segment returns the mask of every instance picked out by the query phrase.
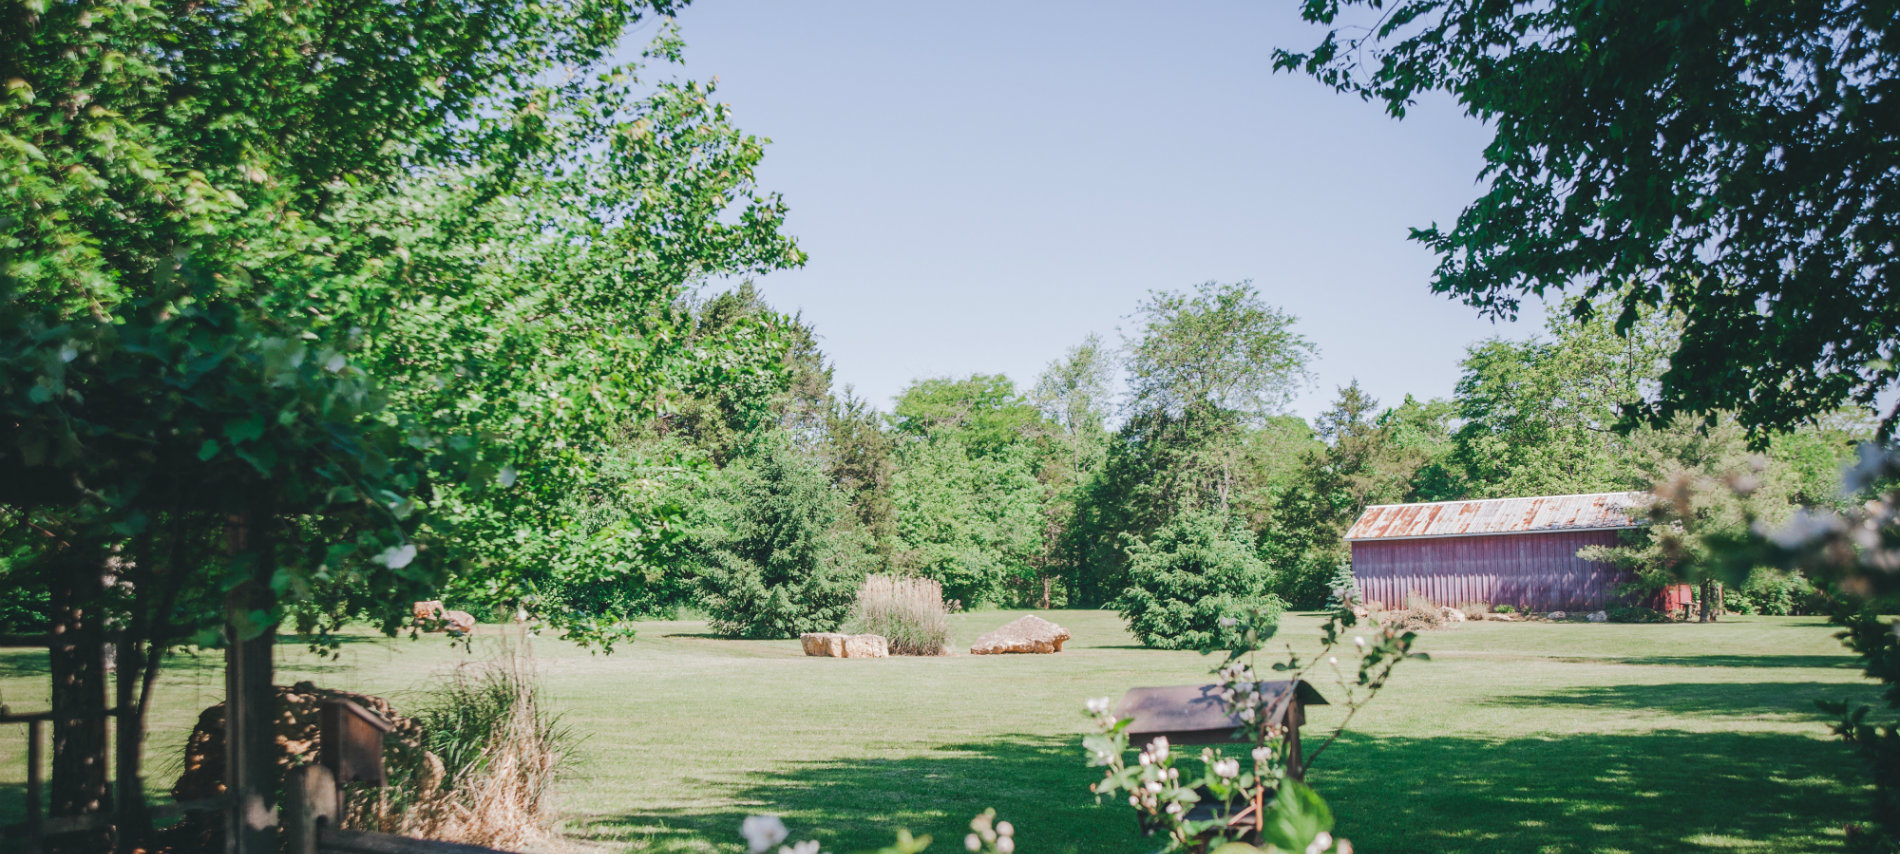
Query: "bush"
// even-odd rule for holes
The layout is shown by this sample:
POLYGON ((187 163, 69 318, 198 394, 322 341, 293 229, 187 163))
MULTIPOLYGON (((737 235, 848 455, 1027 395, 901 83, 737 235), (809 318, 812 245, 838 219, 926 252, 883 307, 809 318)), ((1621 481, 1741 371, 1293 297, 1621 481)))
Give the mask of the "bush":
POLYGON ((925 578, 872 575, 866 578, 860 590, 848 625, 851 631, 877 634, 888 639, 891 653, 907 655, 939 655, 945 651, 949 636, 949 628, 941 584, 937 581, 925 578))
POLYGON ((1446 628, 1449 624, 1441 609, 1422 597, 1410 596, 1404 609, 1386 613, 1381 620, 1382 625, 1402 633, 1446 628))
POLYGON ((725 470, 720 509, 711 530, 702 533, 699 583, 712 631, 729 637, 790 638, 806 632, 835 631, 849 615, 868 551, 852 537, 845 502, 815 463, 795 450, 782 435, 771 434, 744 461, 725 470))
POLYGON ((1652 623, 1673 622, 1672 618, 1667 614, 1653 608, 1630 606, 1612 606, 1605 609, 1608 622, 1625 623, 1652 623))
POLYGON ((1508 604, 1499 604, 1494 607, 1495 613, 1504 614, 1510 614, 1515 613, 1517 609, 1513 606, 1508 604))
POLYGON ((1266 616, 1261 626, 1270 631, 1284 607, 1280 600, 1268 592, 1273 576, 1256 554, 1252 535, 1225 514, 1199 512, 1182 514, 1145 541, 1137 539, 1127 547, 1129 585, 1115 605, 1142 644, 1163 649, 1211 649, 1235 646, 1237 639, 1232 622, 1254 610, 1266 616))
POLYGON ((1789 571, 1770 569, 1757 569, 1749 575, 1743 584, 1725 589, 1722 601, 1728 610, 1740 613, 1780 616, 1814 613, 1825 610, 1819 592, 1805 577, 1789 571))

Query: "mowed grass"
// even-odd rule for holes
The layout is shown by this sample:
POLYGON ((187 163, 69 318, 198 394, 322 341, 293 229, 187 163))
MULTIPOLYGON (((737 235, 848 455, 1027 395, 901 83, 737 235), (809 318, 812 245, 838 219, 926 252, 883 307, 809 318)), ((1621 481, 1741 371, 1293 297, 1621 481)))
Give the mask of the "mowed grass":
MULTIPOLYGON (((1342 832, 1366 852, 1553 852, 1825 851, 1839 848, 1843 825, 1863 816, 1867 793, 1851 752, 1829 735, 1814 698, 1872 699, 1873 692, 1819 618, 1738 617, 1713 625, 1476 624, 1422 636, 1433 661, 1410 663, 1321 760, 1309 779, 1333 803, 1342 832)), ((1076 638, 1058 655, 836 660, 803 657, 796 641, 731 641, 710 637, 700 622, 645 623, 636 642, 599 656, 550 637, 528 640, 550 697, 582 739, 559 797, 570 834, 629 853, 739 851, 738 825, 748 813, 779 813, 797 838, 817 838, 834 853, 886 845, 900 826, 936 837, 935 851, 958 851, 968 818, 989 806, 1014 823, 1024 852, 1149 852, 1125 804, 1095 804, 1079 744, 1083 701, 1134 686, 1204 682, 1213 658, 1138 648, 1112 612, 1053 612, 1076 638)), ((440 638, 351 637, 333 661, 309 655, 287 638, 279 654, 279 682, 306 680, 413 701, 456 664, 480 659, 508 633, 486 627, 472 654, 440 638)), ((185 659, 164 678, 149 751, 154 791, 168 787, 192 719, 223 692, 217 661, 185 659)), ((0 652, 0 700, 16 709, 44 708, 44 653, 0 652)), ((991 611, 953 616, 954 643, 960 648, 1018 613, 991 611)), ((1289 615, 1277 640, 1306 651, 1317 647, 1317 617, 1289 615)), ((22 732, 0 732, 0 780, 23 780, 22 732)), ((1316 709, 1307 730, 1309 745, 1339 720, 1339 709, 1316 709)), ((0 807, 17 813, 15 786, 0 807)), ((1321 693, 1341 693, 1322 678, 1321 693)))

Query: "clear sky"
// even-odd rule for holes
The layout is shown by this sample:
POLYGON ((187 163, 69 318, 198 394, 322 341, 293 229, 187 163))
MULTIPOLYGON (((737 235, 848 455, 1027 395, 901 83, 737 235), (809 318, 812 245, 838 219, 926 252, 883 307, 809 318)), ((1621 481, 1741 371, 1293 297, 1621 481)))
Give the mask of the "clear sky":
POLYGON ((837 378, 882 408, 915 377, 1005 373, 1027 388, 1046 364, 1093 331, 1112 341, 1146 291, 1252 278, 1268 301, 1292 311, 1321 351, 1315 384, 1292 405, 1309 418, 1355 376, 1383 403, 1451 393, 1464 347, 1486 336, 1532 334, 1542 316, 1498 326, 1428 289, 1434 256, 1406 238, 1408 227, 1450 221, 1474 197, 1486 131, 1448 101, 1424 104, 1399 123, 1379 108, 1269 67, 1273 46, 1306 47, 1318 36, 1298 21, 1295 3, 829 2, 698 0, 679 15, 690 78, 715 77, 741 128, 772 139, 759 179, 790 204, 789 228, 812 259, 806 268, 761 279, 765 297, 782 310, 801 310, 837 366, 837 378))

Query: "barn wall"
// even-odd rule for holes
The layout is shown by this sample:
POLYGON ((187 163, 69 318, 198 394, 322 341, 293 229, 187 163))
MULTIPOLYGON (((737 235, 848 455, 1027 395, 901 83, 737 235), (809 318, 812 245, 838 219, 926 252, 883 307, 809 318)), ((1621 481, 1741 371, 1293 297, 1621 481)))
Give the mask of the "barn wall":
POLYGON ((1410 595, 1422 595, 1436 605, 1507 604, 1526 610, 1597 610, 1615 602, 1614 590, 1628 578, 1613 567, 1576 558, 1576 552, 1587 545, 1619 545, 1618 532, 1613 530, 1584 531, 1398 540, 1376 540, 1352 542, 1353 571, 1365 599, 1399 608, 1410 595))

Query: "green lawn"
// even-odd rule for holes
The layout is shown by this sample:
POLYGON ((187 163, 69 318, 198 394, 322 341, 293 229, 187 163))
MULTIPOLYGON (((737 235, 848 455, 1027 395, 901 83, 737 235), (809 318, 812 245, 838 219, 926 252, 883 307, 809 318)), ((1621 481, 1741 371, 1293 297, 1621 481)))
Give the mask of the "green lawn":
MULTIPOLYGON (((1422 638, 1434 661, 1409 664, 1310 776, 1338 812, 1342 832, 1366 852, 1551 852, 1817 851, 1838 849, 1842 825, 1859 817, 1864 796, 1850 753, 1829 738, 1813 698, 1872 696, 1821 619, 1742 617, 1714 625, 1476 624, 1422 638)), ((584 738, 561 799, 573 833, 628 852, 737 851, 740 819, 756 811, 782 814, 797 838, 816 837, 838 852, 884 844, 898 826, 937 836, 939 852, 957 851, 968 817, 990 805, 1016 824, 1023 853, 1149 851, 1125 805, 1095 806, 1078 743, 1086 697, 1118 695, 1129 686, 1199 682, 1213 662, 1195 654, 1141 650, 1109 612, 1056 612, 1076 638, 1062 655, 863 660, 806 659, 793 641, 729 641, 711 638, 699 622, 643 625, 639 641, 601 657, 548 638, 531 642, 550 695, 584 738)), ((441 640, 361 638, 345 644, 336 661, 318 660, 289 645, 279 654, 280 682, 304 679, 401 698, 429 690, 430 677, 469 657, 441 640)), ((151 747, 155 788, 164 788, 195 711, 220 699, 221 675, 210 663, 175 667, 165 681, 151 747)), ((0 652, 0 701, 21 710, 44 707, 44 654, 0 652)), ((1017 615, 991 610, 952 618, 959 646, 1017 615)), ((0 733, 0 780, 22 780, 21 733, 0 733)), ((1315 644, 1317 619, 1294 615, 1280 636, 1300 646, 1315 644)), ((1308 738, 1338 719, 1335 711, 1317 710, 1308 738)))

